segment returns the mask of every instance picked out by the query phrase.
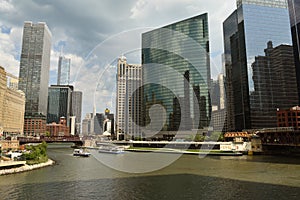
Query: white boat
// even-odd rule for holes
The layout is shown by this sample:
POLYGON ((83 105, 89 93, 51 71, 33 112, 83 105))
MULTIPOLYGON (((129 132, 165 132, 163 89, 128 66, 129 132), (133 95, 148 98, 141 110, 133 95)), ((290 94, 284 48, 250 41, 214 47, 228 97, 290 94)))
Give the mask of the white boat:
POLYGON ((82 149, 74 149, 73 154, 73 156, 88 157, 90 156, 90 153, 86 151, 85 151, 82 149))
POLYGON ((115 145, 110 145, 107 144, 99 146, 98 151, 100 153, 106 153, 117 154, 121 154, 125 152, 124 149, 124 147, 115 145))

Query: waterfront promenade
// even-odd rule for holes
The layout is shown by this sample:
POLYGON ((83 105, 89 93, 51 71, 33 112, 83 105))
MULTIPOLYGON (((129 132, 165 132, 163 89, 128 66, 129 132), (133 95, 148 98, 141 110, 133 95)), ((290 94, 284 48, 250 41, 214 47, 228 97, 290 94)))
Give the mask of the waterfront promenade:
POLYGON ((44 163, 41 163, 32 165, 28 165, 27 166, 26 161, 5 161, 0 163, 0 171, 0 175, 4 175, 18 173, 32 170, 41 168, 52 165, 56 162, 52 161, 54 160, 48 159, 48 161, 44 163), (21 165, 20 167, 16 167, 8 169, 1 169, 3 167, 15 166, 17 165, 21 165))

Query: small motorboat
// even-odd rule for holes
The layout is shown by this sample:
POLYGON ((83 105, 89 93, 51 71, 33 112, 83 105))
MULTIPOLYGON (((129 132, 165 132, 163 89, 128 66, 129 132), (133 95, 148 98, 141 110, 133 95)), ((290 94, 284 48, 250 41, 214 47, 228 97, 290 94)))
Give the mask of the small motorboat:
POLYGON ((74 149, 73 154, 73 156, 88 157, 90 156, 90 153, 82 149, 74 149))

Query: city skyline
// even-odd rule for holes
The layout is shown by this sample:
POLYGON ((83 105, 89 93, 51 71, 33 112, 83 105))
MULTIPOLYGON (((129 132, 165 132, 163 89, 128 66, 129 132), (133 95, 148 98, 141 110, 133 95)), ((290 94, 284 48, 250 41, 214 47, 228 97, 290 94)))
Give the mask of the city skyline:
MULTIPOLYGON (((199 1, 193 0, 189 2, 177 0, 167 3, 158 1, 157 0, 145 3, 139 0, 113 5, 111 1, 94 1, 90 4, 84 4, 87 10, 91 9, 91 12, 76 12, 84 6, 79 2, 75 2, 71 4, 66 4, 60 1, 52 1, 47 3, 48 9, 43 2, 34 2, 16 3, 12 1, 5 1, 1 2, 0 15, 1 13, 0 25, 1 29, 0 34, 0 61, 7 71, 13 74, 18 74, 19 58, 19 54, 22 32, 22 27, 23 21, 28 20, 36 22, 43 21, 47 23, 53 35, 53 43, 51 51, 50 80, 49 85, 56 84, 57 74, 57 63, 62 45, 64 48, 64 55, 72 60, 70 79, 70 84, 73 84, 78 72, 80 73, 80 79, 77 78, 76 84, 81 88, 74 86, 85 94, 83 100, 83 113, 92 112, 93 99, 87 98, 85 96, 93 96, 94 89, 89 89, 90 84, 88 80, 92 79, 96 80, 97 76, 93 75, 95 70, 103 69, 105 65, 99 62, 98 69, 85 67, 84 70, 79 70, 82 66, 87 56, 94 47, 110 37, 128 30, 144 27, 149 27, 152 29, 200 14, 208 11, 209 15, 209 19, 211 44, 211 55, 214 68, 221 68, 221 53, 223 52, 221 24, 223 19, 225 19, 234 8, 236 1, 234 0, 229 1, 220 6, 218 0, 208 1, 203 0, 199 1), (58 10, 65 9, 69 15, 67 18, 58 13, 58 10), (103 8, 103 12, 93 10, 100 3, 100 8, 103 8), (113 14, 118 9, 122 15, 118 16, 113 14), (107 11, 114 9, 111 14, 107 11), (18 15, 14 14, 18 9, 18 15), (90 13, 98 13, 94 16, 90 13), (118 23, 121 26, 113 26, 118 23), (151 17, 154 13, 156 18, 151 17), (72 9, 74 12, 67 11, 72 9), (153 9, 157 7, 161 9, 153 9)), ((137 48, 131 44, 141 41, 134 36, 128 36, 128 47, 137 48)), ((104 55, 109 55, 117 49, 116 43, 112 43, 112 48, 104 52, 100 53, 104 55)), ((104 106, 96 105, 99 111, 111 106, 103 105, 104 106)), ((140 59, 138 55, 137 60, 130 60, 131 63, 139 63, 140 59)), ((100 96, 106 96, 102 92, 100 96)), ((115 55, 115 57, 119 56, 120 54, 115 55)))
MULTIPOLYGON (((107 106, 108 102, 103 102, 103 105, 100 105, 101 99, 101 94, 103 94, 101 90, 97 90, 97 88, 96 87, 96 91, 98 91, 100 95, 100 99, 94 97, 94 101, 92 104, 91 100, 92 98, 87 99, 86 97, 84 101, 85 108, 83 108, 83 113, 85 113, 90 112, 91 108, 92 105, 96 105, 96 109, 101 111, 101 107, 108 107, 111 109, 113 108, 113 104, 108 104, 111 106, 107 106)), ((90 66, 85 66, 84 70, 81 70, 81 74, 79 74, 80 78, 82 79, 77 82, 74 82, 74 73, 73 76, 73 82, 71 83, 79 85, 79 89, 80 88, 88 86, 84 83, 83 83, 85 75, 86 75, 86 71, 90 71, 88 70, 93 68, 90 66)), ((12 29, 6 26, 1 25, 1 34, 7 34, 7 35, 11 33, 12 29)), ((67 46, 67 43, 63 42, 60 41, 56 46, 54 45, 53 49, 50 51, 57 52, 55 48, 67 46)), ((100 64, 95 67, 98 67, 93 69, 95 70, 99 70, 99 68, 103 68, 103 66, 100 62, 100 64)), ((250 79, 249 82, 249 89, 251 90, 253 87, 253 82, 252 84, 250 79)), ((98 83, 97 87, 102 84, 104 80, 99 79, 97 85, 98 83)), ((90 91, 86 93, 88 97, 89 96, 91 95, 91 89, 90 91)), ((214 52, 212 52, 212 56, 211 57, 213 61, 214 59, 214 52)), ((208 46, 212 49, 215 48, 211 45, 208 46)), ((256 55, 262 55, 261 51, 256 55)), ((79 71, 82 66, 76 65, 79 66, 79 70, 76 71, 79 71)), ((283 5, 278 6, 275 8, 278 8, 283 5)), ((93 77, 89 77, 89 78, 93 80, 93 77)), ((215 39, 210 41, 215 42, 215 39)), ((246 43, 250 44, 247 40, 246 43)), ((94 87, 86 87, 89 88, 89 89, 94 87)), ((213 23, 209 21, 209 24, 213 23)), ((286 27, 287 23, 284 23, 285 25, 286 27)), ((55 25, 53 29, 56 29, 55 25)), ((253 55, 251 54, 253 58, 254 54, 253 55)), ((215 75, 212 76, 215 78, 215 75)), ((51 81, 48 83, 51 84, 51 81)), ((183 19, 187 19, 186 17, 183 19)), ((50 30, 52 29, 50 26, 50 30)), ((81 61, 83 60, 85 59, 81 59, 81 61)), ((220 65, 217 67, 221 67, 220 65)), ((251 48, 248 47, 250 50, 251 48)), ((221 54, 220 52, 219 57, 221 54)), ((240 3, 240 1, 237 2, 240 3)), ((248 1, 243 1, 246 2, 248 1)), ((130 61, 133 62, 135 61, 130 61)), ((214 67, 213 65, 212 68, 214 67)), ((78 78, 78 73, 77 76, 78 78)), ((210 36, 211 37, 211 33, 210 36)))

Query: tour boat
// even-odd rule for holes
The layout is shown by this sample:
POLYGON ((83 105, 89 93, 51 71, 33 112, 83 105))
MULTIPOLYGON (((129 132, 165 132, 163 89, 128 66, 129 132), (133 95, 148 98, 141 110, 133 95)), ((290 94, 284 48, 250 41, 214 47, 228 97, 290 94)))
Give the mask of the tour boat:
POLYGON ((113 145, 101 145, 100 147, 99 145, 98 152, 101 153, 106 153, 117 154, 121 154, 125 152, 124 149, 124 147, 113 145))

